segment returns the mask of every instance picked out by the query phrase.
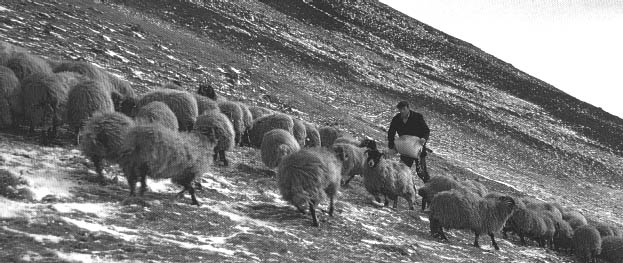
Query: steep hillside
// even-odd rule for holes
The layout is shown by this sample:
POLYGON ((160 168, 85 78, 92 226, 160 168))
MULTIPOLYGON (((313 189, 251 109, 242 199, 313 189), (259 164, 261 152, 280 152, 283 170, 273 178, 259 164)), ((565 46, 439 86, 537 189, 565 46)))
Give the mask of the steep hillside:
MULTIPOLYGON (((423 113, 431 129, 429 168, 431 174, 450 174, 482 181, 493 190, 554 200, 602 220, 623 224, 623 158, 623 120, 570 96, 463 41, 406 16, 374 0, 316 0, 309 4, 302 1, 252 0, 229 1, 187 0, 28 0, 6 0, 0 3, 0 39, 51 59, 87 60, 131 81, 135 89, 141 93, 173 79, 193 92, 201 81, 212 82, 225 97, 278 110, 324 125, 335 125, 359 136, 371 136, 385 144, 385 132, 397 101, 408 99, 423 113)), ((132 260, 158 262, 185 261, 319 261, 352 262, 370 261, 539 262, 569 262, 569 256, 532 246, 522 248, 515 239, 500 242, 502 251, 493 253, 488 241, 481 237, 482 250, 471 247, 472 235, 465 231, 452 231, 449 244, 430 237, 426 212, 407 211, 403 202, 398 211, 377 206, 363 189, 360 178, 340 193, 336 217, 321 216, 321 228, 310 228, 308 216, 302 216, 280 199, 274 178, 259 161, 259 153, 243 146, 232 153, 232 167, 215 167, 203 180, 203 188, 198 194, 202 207, 190 207, 188 200, 170 200, 177 188, 167 182, 151 182, 145 206, 120 204, 129 192, 124 180, 104 187, 94 183, 92 167, 69 142, 69 136, 56 147, 41 147, 20 129, 0 132, 0 167, 23 177, 33 190, 28 201, 0 199, 0 234, 0 261, 71 261, 100 262, 132 260)), ((108 176, 122 176, 118 169, 108 170, 108 176)))

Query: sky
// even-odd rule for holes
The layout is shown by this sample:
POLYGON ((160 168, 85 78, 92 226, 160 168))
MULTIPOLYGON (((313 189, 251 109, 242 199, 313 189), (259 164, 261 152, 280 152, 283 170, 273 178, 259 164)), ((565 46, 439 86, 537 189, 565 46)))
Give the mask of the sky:
POLYGON ((542 80, 579 99, 601 108, 608 112, 623 118, 623 44, 623 0, 379 0, 382 2, 416 19, 446 33, 470 43, 527 73, 542 80))

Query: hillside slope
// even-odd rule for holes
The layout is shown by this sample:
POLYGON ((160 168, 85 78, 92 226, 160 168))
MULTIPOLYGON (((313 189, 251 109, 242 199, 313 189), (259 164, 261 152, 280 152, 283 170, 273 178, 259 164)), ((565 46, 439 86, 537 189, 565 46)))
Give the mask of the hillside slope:
MULTIPOLYGON (((192 92, 202 80, 212 82, 225 97, 277 109, 323 125, 336 125, 359 136, 367 135, 384 142, 384 133, 398 100, 409 99, 423 113, 432 130, 429 167, 431 174, 450 174, 483 181, 490 189, 558 201, 600 219, 623 224, 623 197, 622 120, 580 101, 468 44, 401 14, 376 1, 312 1, 243 0, 237 1, 172 0, 92 1, 64 0, 7 0, 0 3, 0 39, 52 59, 74 59, 91 61, 129 80, 140 93, 176 79, 192 92), (232 67, 241 71, 238 80, 221 73, 232 67)), ((429 236, 427 215, 419 211, 395 210, 374 206, 358 179, 340 194, 336 218, 321 215, 321 228, 310 228, 308 219, 280 200, 274 178, 265 170, 256 151, 244 147, 233 152, 231 168, 216 167, 203 180, 204 189, 198 193, 202 208, 190 207, 188 200, 170 200, 176 188, 167 182, 151 182, 146 207, 120 204, 128 192, 124 181, 106 187, 94 184, 92 167, 67 140, 59 147, 41 147, 20 131, 1 132, 0 167, 24 176, 34 191, 31 202, 0 199, 8 209, 0 215, 0 261, 154 261, 313 261, 356 262, 364 261, 547 262, 568 262, 570 257, 539 248, 518 246, 515 239, 500 242, 501 252, 492 252, 488 240, 482 239, 483 251, 470 246, 472 235, 464 231, 452 231, 451 243, 441 243, 429 236)), ((113 168, 108 175, 122 175, 113 168)))

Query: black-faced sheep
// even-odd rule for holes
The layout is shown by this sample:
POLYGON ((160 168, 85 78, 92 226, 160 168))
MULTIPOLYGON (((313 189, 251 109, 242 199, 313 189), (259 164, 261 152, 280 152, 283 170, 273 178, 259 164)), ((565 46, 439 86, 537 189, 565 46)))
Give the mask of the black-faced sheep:
POLYGON ((611 263, 623 263, 623 237, 608 236, 602 239, 601 248, 601 252, 599 257, 605 261, 611 263))
POLYGON ((249 133, 249 138, 252 147, 260 148, 261 144, 264 134, 269 131, 275 129, 282 129, 287 131, 291 133, 293 132, 293 121, 291 117, 285 114, 280 113, 276 113, 258 118, 253 122, 253 126, 249 133))
POLYGON ((319 226, 315 210, 318 204, 328 198, 330 203, 328 212, 330 216, 333 216, 335 199, 339 189, 340 173, 341 168, 338 162, 333 155, 325 150, 317 149, 304 149, 289 155, 282 159, 278 167, 278 185, 283 199, 289 202, 297 208, 300 212, 305 213, 307 205, 311 214, 314 226, 319 226))
POLYGON ((206 97, 218 102, 225 101, 227 100, 223 97, 217 94, 216 91, 212 85, 201 84, 198 88, 197 93, 198 94, 206 97))
POLYGON ((220 110, 217 102, 206 97, 198 94, 193 94, 197 102, 199 116, 203 114, 207 111, 218 110, 220 110))
POLYGON ((355 146, 351 144, 339 144, 337 143, 332 146, 332 149, 335 153, 337 158, 342 164, 342 186, 346 187, 355 175, 362 175, 366 165, 366 152, 367 148, 363 148, 355 146))
POLYGON ((594 226, 589 225, 585 225, 577 228, 574 233, 573 237, 574 247, 574 253, 578 259, 582 262, 596 262, 597 256, 601 253, 602 241, 600 235, 598 231, 594 226))
POLYGON ((67 105, 67 122, 74 131, 77 134, 87 120, 96 112, 114 112, 114 106, 110 95, 104 86, 99 82, 88 80, 86 80, 79 83, 70 90, 68 94, 67 105))
POLYGON ((134 196, 137 179, 141 181, 140 195, 146 191, 146 177, 159 178, 171 178, 171 181, 185 188, 177 195, 181 197, 186 190, 191 194, 192 204, 199 205, 192 184, 196 177, 200 176, 207 170, 210 159, 208 149, 214 149, 214 139, 203 135, 176 132, 158 125, 139 125, 130 129, 124 141, 119 162, 127 179, 130 190, 130 196, 134 196))
POLYGON ((255 120, 261 117, 275 113, 274 111, 264 107, 258 106, 250 106, 249 109, 252 115, 253 120, 255 120))
POLYGON ((165 89, 155 90, 145 94, 138 100, 136 107, 139 108, 153 101, 160 101, 166 104, 175 114, 177 118, 180 131, 191 131, 198 115, 198 109, 196 101, 193 95, 184 91, 165 89))
POLYGON ((306 147, 319 147, 321 146, 320 135, 317 128, 315 124, 308 122, 304 122, 305 127, 307 136, 305 144, 306 147))
POLYGON ((97 173, 101 181, 104 182, 102 162, 104 160, 114 163, 118 163, 123 142, 129 130, 134 124, 133 120, 125 115, 117 112, 111 112, 107 113, 96 113, 87 121, 80 135, 80 148, 83 154, 93 162, 97 173))
POLYGON ((29 123, 31 132, 33 132, 35 127, 51 127, 43 132, 44 143, 47 142, 47 139, 55 137, 57 127, 61 125, 65 115, 68 89, 66 85, 59 80, 56 76, 50 73, 35 73, 28 76, 22 83, 22 97, 24 109, 24 118, 29 123))
POLYGON ((51 74, 52 71, 48 64, 45 60, 38 56, 27 53, 15 53, 10 58, 7 63, 7 67, 11 69, 19 80, 23 81, 29 76, 36 73, 45 74, 51 74))
POLYGON ((14 108, 22 106, 20 105, 14 105, 21 100, 20 96, 21 92, 20 82, 11 69, 0 65, 0 127, 7 127, 13 125, 15 116, 23 112, 23 107, 20 112, 15 112, 14 108))
POLYGON ((293 129, 292 133, 294 137, 299 144, 300 147, 304 147, 305 145, 306 140, 307 136, 306 128, 304 122, 296 118, 292 118, 293 120, 293 129))
POLYGON ((570 226, 571 226, 573 230, 580 226, 588 224, 586 219, 580 212, 571 210, 567 211, 563 212, 562 217, 563 215, 563 220, 567 221, 570 226))
POLYGON ((266 133, 265 132, 261 145, 261 158, 263 163, 269 168, 273 168, 277 167, 282 159, 286 156, 295 152, 299 151, 301 147, 299 145, 293 135, 287 131, 282 129, 274 129, 266 133))
POLYGON ((179 126, 177 118, 173 112, 165 103, 158 101, 153 101, 144 106, 141 107, 136 114, 135 119, 136 123, 140 125, 145 124, 157 124, 175 131, 179 131, 179 126))
POLYGON ((243 113, 241 108, 238 103, 231 101, 222 101, 218 103, 220 111, 228 117, 233 125, 236 136, 235 138, 235 142, 237 145, 241 143, 242 135, 244 130, 243 113))
POLYGON ((336 128, 332 127, 320 127, 322 128, 318 129, 320 136, 321 146, 324 147, 330 147, 335 141, 338 138, 342 135, 341 131, 336 128))
POLYGON ((380 203, 379 195, 385 195, 385 206, 389 205, 389 200, 394 200, 393 208, 397 209, 398 201, 398 197, 402 197, 407 200, 409 209, 413 210, 417 192, 414 181, 409 168, 401 162, 396 161, 383 158, 383 154, 377 150, 367 150, 366 165, 363 171, 363 179, 366 190, 373 195, 376 201, 380 203))
POLYGON ((475 233, 474 247, 480 247, 478 242, 480 234, 486 233, 490 236, 494 249, 499 250, 494 234, 500 231, 508 219, 516 209, 516 202, 514 198, 510 196, 503 196, 480 197, 469 191, 453 189, 439 193, 434 197, 431 203, 430 224, 431 233, 435 235, 447 240, 442 228, 465 229, 470 229, 475 233))
POLYGON ((217 110, 207 111, 198 117, 195 126, 196 131, 209 137, 214 137, 216 141, 213 151, 214 151, 213 159, 215 163, 218 160, 222 161, 224 166, 228 166, 229 162, 226 157, 226 152, 230 151, 233 149, 235 142, 235 132, 232 124, 228 117, 217 110))

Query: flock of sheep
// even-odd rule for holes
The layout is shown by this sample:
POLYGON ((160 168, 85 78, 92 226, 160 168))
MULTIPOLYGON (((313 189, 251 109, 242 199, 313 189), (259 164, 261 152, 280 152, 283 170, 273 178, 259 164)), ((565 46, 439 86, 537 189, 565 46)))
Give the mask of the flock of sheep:
POLYGON ((405 199, 410 209, 414 209, 418 195, 422 197, 421 203, 423 212, 429 205, 430 228, 432 235, 446 240, 444 229, 469 229, 475 233, 475 247, 481 234, 489 235, 495 250, 499 249, 493 234, 512 232, 518 235, 523 245, 527 238, 533 239, 541 246, 559 250, 572 250, 584 262, 600 258, 609 262, 623 262, 623 236, 617 227, 594 220, 588 220, 577 211, 562 207, 558 204, 490 192, 479 182, 438 175, 428 179, 420 189, 416 189, 417 180, 410 168, 377 149, 376 142, 370 139, 358 140, 331 127, 323 127, 265 108, 228 100, 220 95, 209 85, 201 85, 195 93, 185 91, 179 84, 169 83, 160 88, 138 96, 127 82, 87 62, 49 60, 30 54, 24 49, 0 42, 0 127, 28 126, 31 132, 40 129, 42 142, 47 143, 55 137, 58 128, 65 124, 75 133, 81 152, 91 160, 100 179, 104 181, 103 162, 116 163, 122 168, 130 189, 130 196, 134 196, 137 182, 141 182, 140 195, 146 191, 146 177, 168 178, 184 188, 178 195, 189 192, 193 204, 198 205, 193 184, 209 168, 210 162, 228 165, 227 152, 239 145, 259 148, 262 162, 269 168, 276 170, 279 190, 283 198, 304 214, 309 210, 314 226, 318 226, 316 211, 320 202, 329 201, 328 215, 333 216, 335 199, 340 188, 346 185, 357 175, 361 175, 366 189, 380 204, 382 196, 386 207, 392 200, 394 209, 398 207, 398 197, 405 199))

